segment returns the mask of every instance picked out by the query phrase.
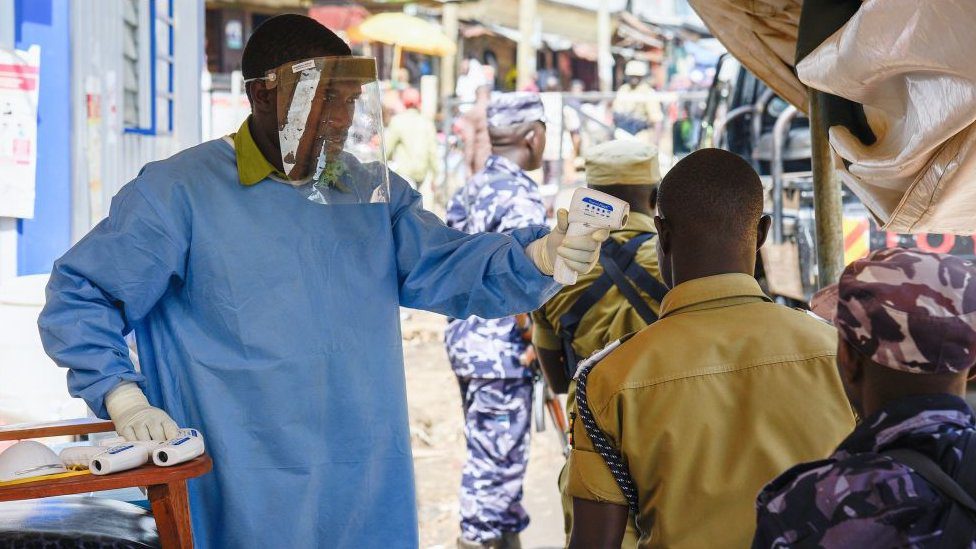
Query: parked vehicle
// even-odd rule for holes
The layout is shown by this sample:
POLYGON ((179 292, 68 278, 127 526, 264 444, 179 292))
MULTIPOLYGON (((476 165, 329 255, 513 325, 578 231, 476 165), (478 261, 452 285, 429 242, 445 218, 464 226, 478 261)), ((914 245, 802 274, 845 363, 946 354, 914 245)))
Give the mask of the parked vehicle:
MULTIPOLYGON (((778 96, 727 53, 718 62, 715 79, 709 91, 703 118, 697 130, 697 147, 717 147, 729 150, 751 162, 762 178, 767 193, 766 210, 774 219, 769 243, 763 248, 759 274, 772 296, 792 304, 805 304, 817 287, 816 237, 811 164, 811 144, 809 122, 804 114, 778 96)), ((856 195, 843 189, 843 217, 845 264, 869 254, 872 250, 889 247, 912 247, 976 258, 976 243, 972 236, 929 234, 902 235, 881 230, 856 195)))

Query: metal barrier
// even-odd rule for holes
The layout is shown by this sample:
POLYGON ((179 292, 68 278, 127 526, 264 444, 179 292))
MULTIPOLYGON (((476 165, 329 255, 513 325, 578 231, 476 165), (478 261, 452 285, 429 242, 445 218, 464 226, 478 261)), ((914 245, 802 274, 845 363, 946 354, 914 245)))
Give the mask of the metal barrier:
POLYGON ((795 106, 790 105, 780 114, 775 123, 773 133, 773 149, 771 165, 771 172, 773 183, 772 197, 773 201, 773 224, 772 229, 774 244, 782 244, 784 239, 783 234, 783 197, 785 172, 784 163, 784 150, 792 122, 800 112, 795 106))

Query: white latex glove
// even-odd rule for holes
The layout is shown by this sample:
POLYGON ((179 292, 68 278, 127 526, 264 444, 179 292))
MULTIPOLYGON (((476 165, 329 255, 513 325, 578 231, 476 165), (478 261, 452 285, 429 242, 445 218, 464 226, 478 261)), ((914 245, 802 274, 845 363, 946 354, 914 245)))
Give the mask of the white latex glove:
POLYGON ((568 211, 560 208, 557 213, 557 225, 549 234, 529 244, 526 248, 526 252, 540 271, 547 275, 552 276, 556 257, 562 257, 569 268, 579 274, 586 274, 594 267, 599 258, 600 249, 602 242, 609 238, 609 230, 604 228, 583 235, 570 237, 566 235, 569 224, 568 219, 568 211))
POLYGON ((115 424, 117 433, 129 441, 146 440, 166 441, 178 437, 179 427, 165 411, 150 405, 145 395, 135 382, 122 382, 108 393, 105 398, 105 404, 109 415, 115 424))

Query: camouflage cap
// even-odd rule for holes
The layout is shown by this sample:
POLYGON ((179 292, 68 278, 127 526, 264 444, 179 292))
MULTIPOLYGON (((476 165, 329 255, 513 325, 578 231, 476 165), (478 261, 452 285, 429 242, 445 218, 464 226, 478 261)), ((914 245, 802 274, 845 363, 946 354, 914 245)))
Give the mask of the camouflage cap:
POLYGON ((488 127, 493 128, 499 128, 519 125, 532 122, 545 122, 545 111, 539 94, 530 92, 511 92, 494 95, 487 108, 488 127))
POLYGON ((818 292, 811 301, 811 307, 816 314, 832 322, 843 339, 875 363, 898 370, 915 373, 962 373, 976 364, 976 266, 971 262, 958 257, 912 249, 886 249, 877 251, 849 265, 842 274, 839 283, 818 292))

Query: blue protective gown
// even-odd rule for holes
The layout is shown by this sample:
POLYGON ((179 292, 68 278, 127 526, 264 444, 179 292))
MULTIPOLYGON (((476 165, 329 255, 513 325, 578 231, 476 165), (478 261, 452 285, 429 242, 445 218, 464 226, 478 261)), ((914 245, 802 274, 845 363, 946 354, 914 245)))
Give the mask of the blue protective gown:
POLYGON ((113 199, 110 215, 55 264, 39 324, 46 351, 68 372, 70 394, 85 399, 98 416, 107 418, 103 396, 123 379, 139 382, 153 404, 166 410, 179 425, 201 428, 214 463, 213 472, 189 484, 195 542, 203 547, 416 547, 417 523, 398 306, 421 308, 456 317, 498 317, 537 308, 558 289, 552 279, 541 274, 523 252, 524 245, 545 233, 543 227, 516 231, 512 237, 499 234, 468 235, 449 228, 421 206, 421 196, 392 173, 390 204, 322 206, 309 201, 284 184, 269 180, 247 188, 239 184, 233 146, 216 139, 149 165, 113 199), (122 336, 135 330, 142 372, 134 371, 122 336))

